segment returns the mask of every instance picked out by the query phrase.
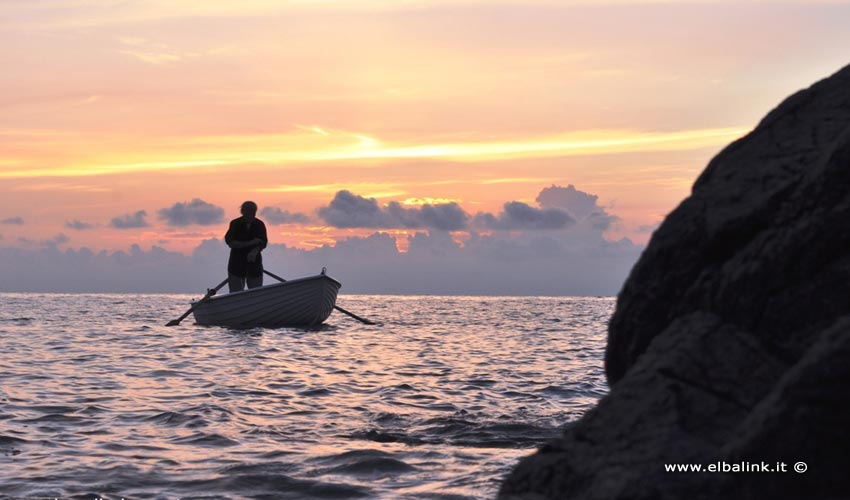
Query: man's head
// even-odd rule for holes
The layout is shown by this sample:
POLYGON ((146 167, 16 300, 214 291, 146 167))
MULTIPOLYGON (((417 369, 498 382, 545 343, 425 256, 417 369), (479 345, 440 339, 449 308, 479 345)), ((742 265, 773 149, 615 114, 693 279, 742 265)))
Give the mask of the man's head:
POLYGON ((241 206, 240 211, 244 218, 250 221, 254 219, 256 215, 258 208, 256 203, 252 201, 245 201, 241 206))

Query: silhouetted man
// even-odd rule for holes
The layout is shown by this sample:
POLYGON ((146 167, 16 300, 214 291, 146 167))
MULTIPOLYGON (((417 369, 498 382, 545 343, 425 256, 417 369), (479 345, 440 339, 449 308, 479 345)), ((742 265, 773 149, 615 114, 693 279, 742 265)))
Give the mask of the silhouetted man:
POLYGON ((225 237, 225 242, 231 249, 228 265, 229 289, 231 293, 243 290, 246 284, 249 289, 262 286, 263 280, 263 272, 261 252, 267 245, 268 241, 266 228, 264 222, 256 218, 257 204, 251 201, 247 201, 242 204, 240 209, 242 216, 231 221, 225 237))

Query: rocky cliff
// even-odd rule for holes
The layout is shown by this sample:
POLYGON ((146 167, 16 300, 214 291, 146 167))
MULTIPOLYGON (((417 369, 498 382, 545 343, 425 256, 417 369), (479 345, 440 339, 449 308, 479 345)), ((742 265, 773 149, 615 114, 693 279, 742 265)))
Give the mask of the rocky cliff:
POLYGON ((582 419, 567 428, 562 437, 521 462, 502 485, 501 499, 785 499, 850 498, 850 193, 850 71, 850 66, 783 101, 749 134, 718 153, 698 179, 691 194, 660 226, 621 291, 609 329, 606 368, 612 392, 582 419), (785 464, 786 472, 666 472, 664 464, 759 464, 776 469, 785 464), (794 472, 797 462, 806 462, 806 473, 794 472))

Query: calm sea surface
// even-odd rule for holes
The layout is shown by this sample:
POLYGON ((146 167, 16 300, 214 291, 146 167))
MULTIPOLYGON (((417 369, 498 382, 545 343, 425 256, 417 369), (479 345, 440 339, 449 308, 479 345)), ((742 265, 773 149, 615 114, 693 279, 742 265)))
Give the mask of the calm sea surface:
POLYGON ((0 294, 0 497, 107 499, 248 498, 371 498, 448 499, 491 498, 512 465, 594 404, 607 390, 602 367, 606 325, 615 303, 611 298, 341 296, 338 305, 384 324, 367 327, 335 311, 322 330, 270 329, 237 330, 194 326, 191 316, 176 328, 162 326, 186 310, 191 295, 118 295, 0 294))

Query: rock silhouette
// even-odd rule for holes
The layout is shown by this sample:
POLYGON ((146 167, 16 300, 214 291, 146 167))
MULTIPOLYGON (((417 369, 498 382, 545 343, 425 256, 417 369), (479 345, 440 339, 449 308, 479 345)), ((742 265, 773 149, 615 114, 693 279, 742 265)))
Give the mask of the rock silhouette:
POLYGON ((750 133, 719 152, 697 180, 690 195, 660 226, 622 289, 611 321, 605 363, 611 391, 592 411, 566 429, 563 436, 522 461, 504 482, 499 496, 503 499, 850 499, 850 229, 850 66, 785 100, 750 133), (664 464, 713 464, 720 469, 725 464, 758 464, 786 472, 667 472, 664 464), (797 462, 806 462, 806 473, 795 472, 797 462))

